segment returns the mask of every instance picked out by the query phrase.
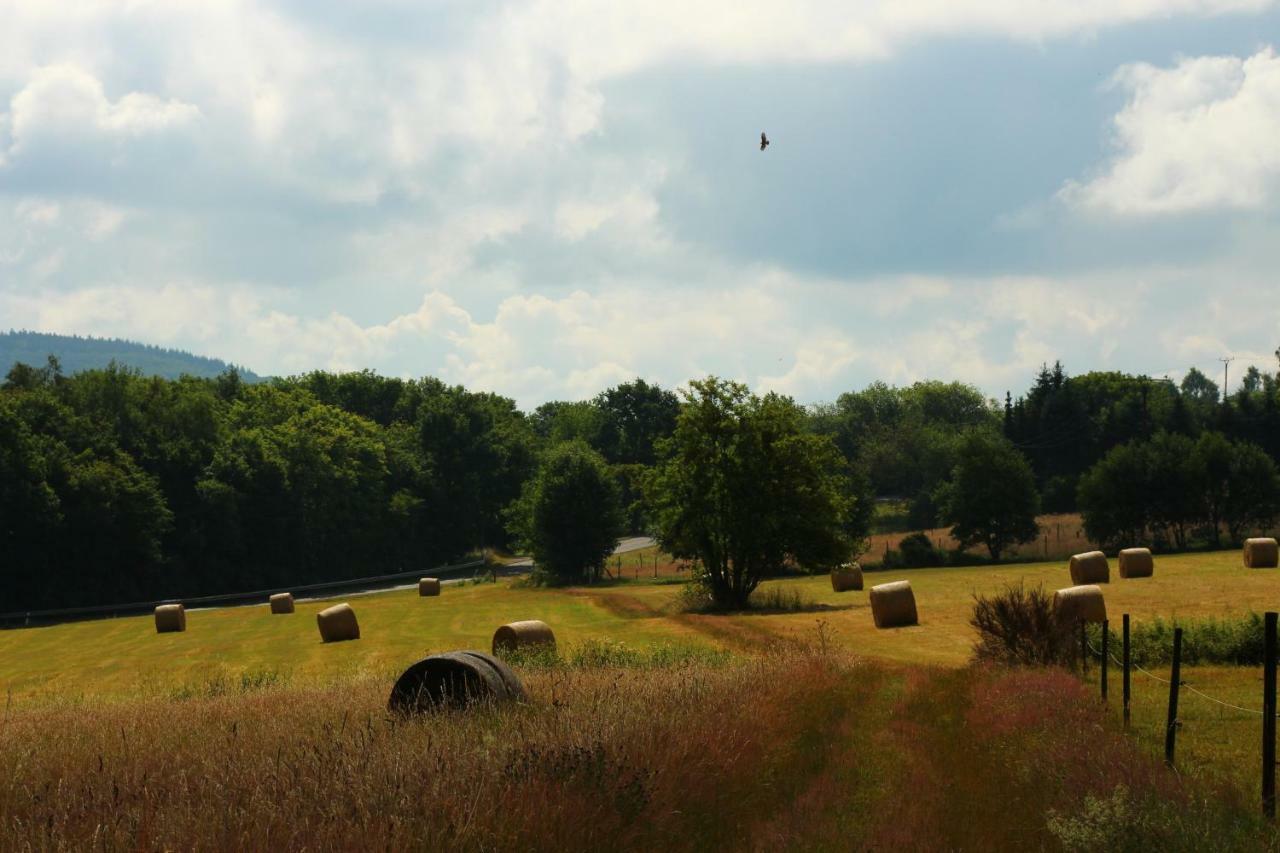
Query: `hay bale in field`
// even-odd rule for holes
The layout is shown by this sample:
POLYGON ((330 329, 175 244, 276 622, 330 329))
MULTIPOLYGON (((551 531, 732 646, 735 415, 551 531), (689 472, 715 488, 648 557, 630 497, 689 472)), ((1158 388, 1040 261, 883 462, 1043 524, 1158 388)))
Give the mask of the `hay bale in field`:
POLYGON ((859 564, 855 562, 842 565, 832 570, 831 575, 831 580, 833 591, 840 592, 851 590, 862 590, 864 586, 863 574, 859 564))
POLYGON ((869 597, 874 623, 877 628, 887 628, 914 625, 918 623, 918 617, 915 599, 909 581, 898 581, 872 586, 869 597))
POLYGON ((269 599, 271 614, 291 614, 295 612, 294 601, 292 594, 285 592, 271 595, 269 599))
POLYGON ((556 643, 554 635, 548 624, 538 620, 525 620, 502 625, 494 634, 492 644, 493 654, 497 655, 502 651, 506 651, 536 646, 547 646, 554 650, 556 643))
POLYGON ((439 596, 441 592, 441 584, 439 580, 435 578, 421 578, 418 585, 418 589, 420 597, 439 596))
POLYGON ((458 708, 481 702, 526 701, 527 694, 517 675, 501 660, 479 651, 458 651, 429 656, 411 666, 396 680, 387 705, 392 712, 414 714, 445 708, 458 708))
POLYGON ((317 615, 317 621, 322 640, 326 643, 360 639, 360 631, 354 610, 347 603, 341 603, 322 610, 317 615))
POLYGON ((178 632, 184 632, 186 628, 185 608, 182 603, 160 605, 155 608, 154 615, 157 633, 178 632))
POLYGON ((1108 583, 1110 578, 1109 564, 1106 555, 1099 550, 1074 555, 1070 558, 1069 567, 1070 575, 1073 585, 1108 583))
POLYGON ((1120 578, 1127 578, 1152 577, 1154 569, 1154 563, 1151 551, 1147 548, 1128 548, 1120 551, 1118 561, 1120 578))
POLYGON ((1069 588, 1057 590, 1054 595, 1053 607, 1056 618, 1069 624, 1075 624, 1081 621, 1094 622, 1103 622, 1107 617, 1103 593, 1098 585, 1077 585, 1069 588))
POLYGON ((1245 568, 1274 568, 1280 565, 1280 546, 1275 538, 1250 538, 1244 543, 1243 554, 1245 568))

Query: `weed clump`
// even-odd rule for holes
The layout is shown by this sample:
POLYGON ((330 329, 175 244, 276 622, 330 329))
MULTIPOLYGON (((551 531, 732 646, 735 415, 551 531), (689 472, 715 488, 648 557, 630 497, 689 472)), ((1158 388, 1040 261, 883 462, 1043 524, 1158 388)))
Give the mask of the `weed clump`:
POLYGON ((1026 666, 1058 665, 1070 662, 1076 652, 1071 626, 1056 617, 1052 596, 1041 586, 1030 588, 1019 582, 992 596, 974 595, 973 613, 970 623, 977 631, 978 637, 974 647, 974 655, 977 660, 1009 665, 1026 666))

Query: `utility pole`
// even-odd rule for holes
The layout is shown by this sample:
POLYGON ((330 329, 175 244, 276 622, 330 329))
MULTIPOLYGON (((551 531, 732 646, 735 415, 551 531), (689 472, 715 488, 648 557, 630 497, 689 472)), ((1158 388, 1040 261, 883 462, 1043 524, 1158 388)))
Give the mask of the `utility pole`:
POLYGON ((1222 397, 1224 404, 1228 397, 1229 390, 1228 385, 1228 371, 1229 363, 1235 360, 1235 357, 1227 357, 1218 359, 1218 360, 1224 364, 1224 381, 1222 389, 1222 397))

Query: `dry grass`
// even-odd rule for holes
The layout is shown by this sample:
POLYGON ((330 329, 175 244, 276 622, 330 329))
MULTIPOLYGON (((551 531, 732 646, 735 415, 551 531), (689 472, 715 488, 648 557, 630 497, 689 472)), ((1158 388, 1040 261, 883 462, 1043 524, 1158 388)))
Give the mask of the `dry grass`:
MULTIPOLYGON (((1093 549, 1097 546, 1090 542, 1084 532, 1081 517, 1078 513, 1041 515, 1037 519, 1041 527, 1041 536, 1036 541, 1011 548, 1003 557, 1007 559, 1065 559, 1072 554, 1093 549)), ((865 556, 860 559, 863 565, 878 565, 886 549, 896 549, 900 540, 914 531, 897 532, 876 534, 870 537, 870 544, 865 556)), ((935 546, 947 550, 955 549, 957 544, 950 534, 950 527, 924 530, 935 546)), ((977 546, 969 549, 969 553, 983 557, 989 556, 985 548, 977 546)))
POLYGON ((323 689, 275 689, 189 701, 138 700, 98 710, 52 706, 5 715, 0 750, 0 848, 197 849, 469 849, 588 850, 611 848, 741 849, 764 837, 818 771, 835 773, 840 798, 856 793, 861 752, 850 748, 855 720, 871 721, 885 672, 846 659, 799 654, 712 667, 696 664, 660 669, 557 669, 524 673, 534 704, 401 722, 384 712, 388 683, 370 677, 323 689))
POLYGON ((1171 849, 1169 830, 1198 843, 1208 836, 1240 849, 1262 849, 1271 841, 1228 794, 1165 771, 1120 735, 1074 679, 1060 673, 890 668, 817 648, 794 648, 718 666, 693 663, 667 667, 524 670, 532 704, 400 721, 385 714, 387 683, 368 677, 324 688, 268 689, 188 701, 136 700, 96 709, 55 705, 6 713, 0 723, 0 849, 326 849, 598 850, 953 849, 1018 850, 1052 847, 1048 807, 1075 814, 1088 794, 1106 795, 1123 783, 1178 806, 1177 826, 1162 821, 1152 849, 1171 849))

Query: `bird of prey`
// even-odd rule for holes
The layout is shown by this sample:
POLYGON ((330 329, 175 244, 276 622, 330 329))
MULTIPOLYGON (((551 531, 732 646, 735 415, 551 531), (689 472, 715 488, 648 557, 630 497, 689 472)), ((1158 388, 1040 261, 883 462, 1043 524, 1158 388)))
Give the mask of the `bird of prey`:
POLYGON ((770 143, 764 131, 760 136, 760 151, 764 151, 770 143))

